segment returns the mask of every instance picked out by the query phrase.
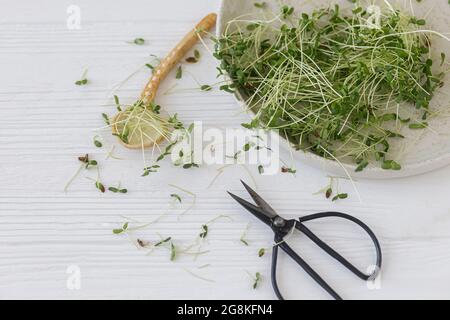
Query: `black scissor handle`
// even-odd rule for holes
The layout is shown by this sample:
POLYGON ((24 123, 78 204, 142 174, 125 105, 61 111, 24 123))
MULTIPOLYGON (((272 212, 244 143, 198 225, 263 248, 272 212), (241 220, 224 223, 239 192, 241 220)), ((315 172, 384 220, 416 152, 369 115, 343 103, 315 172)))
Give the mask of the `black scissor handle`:
POLYGON ((373 231, 364 223, 360 220, 350 215, 338 212, 324 212, 306 216, 299 218, 300 223, 295 224, 296 229, 303 233, 317 245, 353 273, 361 279, 366 281, 371 279, 375 279, 381 269, 382 261, 382 253, 380 244, 373 231), (335 217, 344 219, 353 222, 362 228, 370 237, 375 247, 376 255, 376 269, 372 274, 368 275, 362 272, 319 238, 302 223, 305 222, 330 217, 335 217))
POLYGON ((272 285, 276 294, 277 298, 280 300, 284 300, 284 299, 278 287, 276 270, 277 270, 278 247, 279 247, 303 268, 307 274, 311 276, 316 282, 336 300, 343 300, 326 282, 323 278, 309 266, 307 262, 302 259, 287 243, 283 241, 281 237, 275 236, 275 242, 279 244, 273 247, 272 256, 271 277, 272 285))
MULTIPOLYGON (((344 213, 332 212, 325 212, 302 217, 295 224, 296 229, 303 233, 322 249, 356 275, 363 280, 374 279, 378 274, 381 268, 382 258, 381 247, 377 238, 370 228, 360 220, 344 213), (368 275, 364 274, 333 249, 326 244, 305 226, 302 224, 305 222, 328 217, 336 217, 345 219, 355 223, 366 231, 374 243, 376 251, 376 264, 377 268, 372 275, 368 275)), ((321 276, 314 271, 283 239, 281 235, 275 235, 275 244, 272 254, 272 260, 271 275, 272 285, 277 296, 280 301, 284 299, 278 287, 276 271, 277 269, 278 246, 295 261, 326 291, 336 300, 341 300, 341 297, 323 280, 321 276)))

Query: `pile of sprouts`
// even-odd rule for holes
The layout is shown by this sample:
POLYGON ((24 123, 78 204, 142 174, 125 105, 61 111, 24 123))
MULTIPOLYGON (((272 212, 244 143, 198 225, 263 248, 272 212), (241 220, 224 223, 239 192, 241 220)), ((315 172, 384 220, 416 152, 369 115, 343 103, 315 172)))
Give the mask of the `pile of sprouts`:
POLYGON ((153 103, 146 105, 140 100, 130 106, 126 106, 126 109, 120 113, 114 124, 116 131, 115 135, 124 143, 134 145, 141 145, 144 149, 144 142, 147 141, 153 145, 158 145, 163 140, 169 140, 170 131, 172 126, 168 119, 164 118, 160 113, 160 106, 153 103))
POLYGON ((436 32, 423 30, 426 21, 391 8, 382 13, 379 26, 368 26, 369 14, 357 3, 354 9, 347 15, 341 13, 339 7, 317 9, 310 14, 303 13, 299 15, 290 7, 283 7, 280 14, 272 21, 231 21, 227 26, 223 35, 216 39, 215 57, 221 61, 220 72, 228 74, 231 79, 231 84, 222 86, 223 90, 241 93, 255 117, 252 122, 243 126, 250 128, 276 129, 298 149, 312 152, 323 157, 357 164, 356 171, 362 171, 372 162, 387 170, 401 170, 401 165, 388 156, 393 139, 403 139, 402 126, 418 130, 428 128, 428 119, 432 113, 429 107, 434 91, 443 85, 445 54, 441 54, 442 59, 433 61, 431 53, 431 35, 436 32))

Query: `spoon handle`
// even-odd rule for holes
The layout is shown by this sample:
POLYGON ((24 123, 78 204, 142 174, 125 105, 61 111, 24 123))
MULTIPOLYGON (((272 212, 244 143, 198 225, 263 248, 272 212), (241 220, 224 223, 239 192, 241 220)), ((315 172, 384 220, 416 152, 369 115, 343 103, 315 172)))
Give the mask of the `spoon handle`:
POLYGON ((215 26, 217 17, 216 13, 211 13, 201 20, 194 29, 190 31, 168 55, 164 58, 156 69, 155 69, 152 77, 145 87, 141 95, 141 98, 144 103, 148 103, 154 100, 156 93, 161 82, 190 49, 196 44, 200 36, 200 33, 209 30, 215 26))

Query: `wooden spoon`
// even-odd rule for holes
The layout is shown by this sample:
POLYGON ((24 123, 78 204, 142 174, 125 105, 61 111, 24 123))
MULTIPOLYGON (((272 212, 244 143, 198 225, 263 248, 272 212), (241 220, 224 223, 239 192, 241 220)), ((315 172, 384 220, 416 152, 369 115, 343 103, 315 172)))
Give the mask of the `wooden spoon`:
MULTIPOLYGON (((168 55, 161 62, 154 71, 153 75, 141 93, 140 101, 143 101, 144 106, 148 106, 154 99, 161 83, 174 67, 197 42, 202 31, 207 31, 215 26, 217 17, 216 13, 211 13, 201 20, 194 29, 190 31, 168 55)), ((128 144, 121 139, 118 140, 125 146, 130 149, 138 149, 151 147, 156 144, 160 143, 164 138, 163 132, 167 129, 162 125, 158 131, 160 115, 155 114, 145 121, 154 121, 156 128, 146 128, 146 139, 141 137, 140 141, 128 141, 128 144)), ((112 130, 113 134, 118 135, 122 132, 119 127, 124 122, 127 117, 125 112, 121 112, 113 118, 112 130)), ((153 111, 147 110, 144 114, 147 118, 153 111)))

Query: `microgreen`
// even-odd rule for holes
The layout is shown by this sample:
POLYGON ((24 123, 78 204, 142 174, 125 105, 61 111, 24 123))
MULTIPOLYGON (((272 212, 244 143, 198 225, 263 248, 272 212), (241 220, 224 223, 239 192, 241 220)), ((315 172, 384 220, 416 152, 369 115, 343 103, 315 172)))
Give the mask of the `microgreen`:
POLYGON ((198 62, 197 58, 193 57, 187 57, 185 61, 189 63, 196 63, 198 62))
POLYGON ((187 163, 183 165, 183 169, 198 168, 199 168, 199 165, 193 162, 189 163, 187 163))
POLYGON ((199 51, 200 50, 195 49, 194 52, 194 56, 198 61, 200 59, 201 55, 199 51))
POLYGON ((98 164, 99 163, 95 160, 89 160, 86 164, 86 169, 87 169, 91 166, 97 166, 98 164))
POLYGON ((267 4, 265 3, 267 2, 257 2, 255 3, 254 4, 254 5, 256 8, 263 9, 265 8, 267 4))
POLYGON ((129 191, 128 190, 123 188, 117 187, 109 187, 108 190, 114 193, 120 193, 125 194, 129 191))
POLYGON ((183 74, 182 66, 178 66, 176 73, 176 79, 181 79, 183 74))
POLYGON ((245 239, 248 231, 249 225, 248 223, 246 227, 243 231, 239 240, 240 242, 246 246, 249 246, 249 244, 247 240, 245 239))
POLYGON ((122 131, 118 133, 114 133, 111 135, 116 136, 120 139, 120 140, 126 144, 130 143, 129 142, 128 135, 129 137, 129 127, 127 126, 126 125, 122 131))
POLYGON ((281 168, 281 172, 284 173, 289 173, 294 174, 298 171, 296 169, 290 168, 284 166, 281 168))
POLYGON ((410 123, 409 128, 413 130, 417 130, 424 129, 428 127, 428 123, 424 122, 420 123, 417 123, 411 124, 410 123))
POLYGON ((200 238, 206 238, 206 237, 208 234, 208 225, 204 224, 206 225, 202 225, 201 233, 199 235, 200 238))
POLYGON ((123 111, 122 110, 119 99, 120 98, 116 95, 114 95, 114 100, 116 107, 119 112, 123 111))
POLYGON ((260 166, 259 164, 258 169, 259 174, 263 174, 264 172, 264 168, 261 164, 260 166))
POLYGON ((325 193, 325 197, 328 199, 330 198, 333 192, 333 191, 331 187, 327 189, 325 193))
POLYGON ((154 173, 158 171, 156 170, 160 168, 160 166, 158 165, 151 165, 153 166, 145 167, 144 169, 144 173, 143 171, 142 177, 146 177, 147 176, 151 174, 149 173, 154 173))
POLYGON ((237 160, 239 156, 242 152, 242 150, 238 150, 233 156, 227 156, 227 158, 231 158, 235 160, 237 160))
POLYGON ((347 199, 348 198, 348 194, 346 193, 341 193, 333 197, 332 201, 334 202, 335 201, 343 199, 347 199))
POLYGON ((88 79, 87 78, 83 78, 85 79, 78 80, 74 83, 79 86, 86 85, 88 83, 88 79))
POLYGON ((265 255, 266 251, 266 249, 264 248, 260 248, 262 249, 259 249, 258 253, 258 257, 263 257, 265 255))
POLYGON ((145 39, 141 38, 135 38, 133 41, 134 44, 139 45, 143 45, 145 43, 145 39))
POLYGON ((415 24, 421 26, 422 26, 426 24, 426 20, 424 19, 418 19, 415 17, 411 17, 410 22, 410 23, 415 24))
POLYGON ((106 189, 104 185, 99 181, 97 181, 95 182, 95 186, 101 193, 105 193, 106 189))
MULTIPOLYGON (((414 120, 415 109, 428 112, 435 90, 442 85, 443 72, 432 70, 430 34, 440 34, 417 29, 427 22, 397 10, 382 12, 379 30, 366 27, 368 15, 364 10, 355 8, 352 14, 342 14, 338 5, 332 8, 317 9, 310 14, 295 15, 292 7, 282 5, 280 17, 287 20, 280 25, 262 20, 251 21, 242 29, 240 21, 231 21, 223 36, 216 39, 215 57, 220 60, 219 74, 229 74, 232 83, 222 85, 220 89, 229 92, 239 91, 255 115, 251 122, 242 126, 249 129, 257 128, 283 130, 287 139, 298 149, 308 151, 331 160, 356 163, 358 172, 363 171, 371 162, 382 166, 388 155, 393 139, 404 139, 403 135, 392 131, 392 123, 404 124, 414 120)), ((409 129, 423 129, 427 123, 413 123, 409 129)), ((445 60, 445 56, 441 56, 441 65, 445 60)))
MULTIPOLYGON (((219 87, 220 90, 230 93, 234 94, 235 93, 234 86, 232 85, 223 85, 219 87)), ((220 75, 220 72, 224 72, 220 70, 219 73, 220 75)))
POLYGON ((86 154, 83 156, 78 157, 78 160, 83 163, 88 163, 89 161, 89 156, 90 155, 86 154))
POLYGON ((141 239, 137 239, 136 241, 139 246, 143 248, 147 247, 151 244, 149 242, 141 239))
POLYGON ((157 247, 169 242, 169 240, 170 242, 172 238, 171 237, 167 237, 169 238, 166 238, 156 243, 154 246, 157 247))
POLYGON ((156 160, 158 162, 162 161, 165 157, 171 154, 172 149, 176 143, 172 143, 167 146, 166 147, 164 151, 160 154, 156 160))
POLYGON ((281 13, 283 18, 286 19, 294 13, 294 7, 290 7, 286 5, 285 5, 281 7, 281 13))
POLYGON ((203 91, 210 91, 212 90, 212 86, 208 85, 203 85, 199 88, 203 91))
POLYGON ((90 166, 94 167, 98 165, 98 162, 95 160, 93 160, 89 159, 89 155, 87 154, 84 156, 77 157, 79 158, 77 159, 81 162, 85 164, 85 169, 89 169, 90 166))
POLYGON ((170 120, 160 115, 160 106, 152 102, 147 103, 140 99, 130 105, 126 105, 123 109, 117 97, 115 100, 117 106, 122 110, 114 120, 114 135, 118 137, 124 144, 139 145, 144 148, 146 144, 152 144, 154 148, 159 148, 159 145, 163 140, 170 141, 170 132, 172 128, 175 129, 170 120))
POLYGON ((105 124, 109 126, 110 124, 109 116, 105 113, 102 113, 102 117, 105 123, 105 124))
POLYGON ((103 146, 102 142, 98 139, 98 136, 96 136, 93 138, 93 142, 94 144, 97 148, 101 148, 103 146))
POLYGON ((180 203, 182 202, 182 201, 181 197, 177 194, 174 193, 174 194, 169 195, 174 199, 180 203))
POLYGON ((362 160, 358 165, 358 166, 355 171, 358 172, 360 172, 364 170, 369 164, 368 160, 362 160))
POLYGON ((80 80, 79 80, 75 82, 75 85, 82 86, 88 84, 88 79, 86 78, 87 70, 85 70, 82 75, 80 80))
POLYGON ((122 227, 117 229, 113 229, 113 233, 116 234, 120 234, 125 232, 128 228, 129 223, 127 222, 125 223, 124 223, 122 227))
POLYGON ((261 280, 261 275, 258 271, 257 273, 256 271, 253 284, 252 288, 253 286, 253 289, 256 289, 259 284, 261 280))
POLYGON ((174 244, 172 243, 174 242, 171 242, 170 247, 170 260, 173 261, 175 260, 176 256, 176 248, 174 244))

